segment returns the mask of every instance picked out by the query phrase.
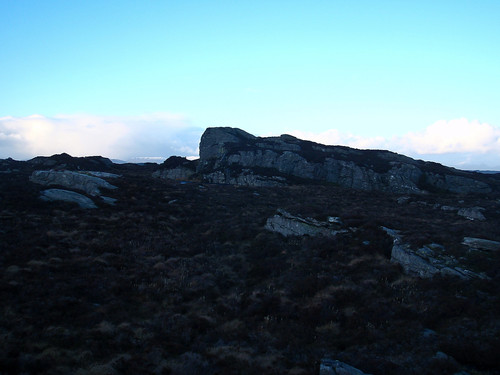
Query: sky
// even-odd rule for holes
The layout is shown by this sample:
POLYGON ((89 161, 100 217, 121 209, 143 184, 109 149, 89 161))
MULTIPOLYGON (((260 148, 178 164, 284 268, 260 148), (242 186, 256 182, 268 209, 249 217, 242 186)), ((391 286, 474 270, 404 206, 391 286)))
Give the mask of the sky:
POLYGON ((0 0, 0 158, 27 159, 36 156, 66 152, 75 156, 98 155, 124 160, 162 160, 171 155, 197 156, 200 136, 208 126, 235 126, 257 136, 288 134, 326 144, 384 149, 464 169, 500 169, 500 0, 408 1, 368 0, 346 1, 271 1, 192 1, 0 0))

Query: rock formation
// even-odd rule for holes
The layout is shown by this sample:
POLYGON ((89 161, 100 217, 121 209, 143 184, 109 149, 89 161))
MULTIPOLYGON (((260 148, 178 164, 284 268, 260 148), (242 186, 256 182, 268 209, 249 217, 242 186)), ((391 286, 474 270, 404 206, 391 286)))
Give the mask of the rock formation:
POLYGON ((292 215, 284 210, 278 209, 277 214, 267 219, 265 228, 268 230, 280 233, 284 236, 304 236, 302 235, 315 236, 319 235, 328 236, 334 236, 339 233, 348 232, 345 230, 339 230, 341 222, 339 218, 335 217, 330 217, 328 222, 321 222, 311 218, 300 218, 302 217, 292 215))
MULTIPOLYGON (((29 180, 35 183, 49 186, 52 185, 59 185, 64 187, 83 191, 92 196, 100 196, 100 188, 112 189, 116 189, 116 186, 110 184, 102 178, 90 175, 97 172, 82 173, 84 172, 62 171, 47 170, 49 171, 34 171, 29 180)), ((116 175, 108 174, 108 176, 117 177, 116 175)))
POLYGON ((487 193, 498 187, 498 181, 491 177, 477 173, 461 171, 434 163, 420 161, 388 151, 376 150, 362 150, 341 146, 327 146, 308 141, 301 140, 289 135, 283 135, 279 137, 257 137, 238 129, 225 127, 207 129, 201 137, 200 146, 200 158, 197 170, 206 182, 260 186, 270 186, 288 184, 296 182, 318 181, 335 184, 345 187, 370 191, 375 190, 397 193, 420 193, 427 190, 444 191, 459 193, 487 193))
POLYGON ((177 180, 186 180, 191 178, 196 172, 196 162, 189 160, 183 157, 171 156, 161 164, 160 169, 154 172, 152 176, 156 178, 168 179, 177 180))
MULTIPOLYGON (((383 227, 387 234, 393 238, 393 245, 391 255, 391 261, 400 264, 406 273, 424 278, 431 278, 435 275, 448 276, 455 276, 464 279, 487 279, 488 277, 482 273, 477 273, 464 268, 463 262, 467 260, 462 258, 462 262, 458 262, 457 259, 446 252, 443 246, 434 243, 427 245, 415 250, 408 244, 403 241, 403 237, 400 235, 399 231, 383 227)), ((474 239, 467 237, 464 240, 465 244, 471 247, 478 243, 484 244, 486 240, 474 239)), ((489 241, 486 246, 490 246, 495 246, 495 241, 489 241)), ((484 246, 486 245, 475 245, 477 246, 484 246)))
MULTIPOLYGON (((118 188, 100 177, 111 178, 116 178, 121 176, 112 173, 96 171, 78 172, 65 170, 61 171, 53 170, 37 170, 32 173, 30 177, 30 181, 37 184, 48 186, 59 186, 74 190, 80 191, 93 197, 100 197, 105 204, 113 205, 117 202, 115 198, 107 197, 101 195, 101 188, 112 190, 118 188)), ((95 208, 97 207, 92 199, 84 195, 74 191, 63 189, 49 189, 41 192, 41 199, 47 201, 65 201, 77 203, 81 208, 95 208)))

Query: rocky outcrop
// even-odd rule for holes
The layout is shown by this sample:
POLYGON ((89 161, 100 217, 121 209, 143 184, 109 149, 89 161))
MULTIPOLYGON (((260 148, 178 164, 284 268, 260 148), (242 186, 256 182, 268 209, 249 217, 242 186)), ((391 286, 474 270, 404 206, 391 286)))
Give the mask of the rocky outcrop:
POLYGON ((49 201, 61 201, 70 202, 78 204, 81 208, 88 209, 97 208, 94 202, 89 198, 81 194, 72 191, 60 189, 49 189, 41 192, 40 200, 49 201))
POLYGON ((167 179, 176 180, 188 180, 192 178, 196 173, 196 169, 197 161, 191 161, 186 158, 174 156, 168 158, 165 162, 161 164, 159 169, 153 172, 152 176, 155 178, 167 179))
POLYGON ((342 146, 327 146, 298 139, 289 135, 263 138, 254 136, 239 129, 231 128, 208 128, 201 137, 200 146, 200 158, 197 170, 207 182, 260 186, 299 182, 315 180, 361 190, 377 190, 398 193, 420 193, 426 190, 446 191, 458 193, 481 193, 490 192, 492 188, 486 180, 491 181, 498 185, 498 180, 476 173, 460 171, 437 164, 419 161, 392 152, 379 150, 360 150, 342 146))
POLYGON ((469 247, 469 249, 473 250, 490 251, 500 251, 500 242, 496 241, 478 238, 470 237, 464 237, 464 239, 462 243, 463 244, 469 247))
POLYGON ((391 261, 400 264, 406 273, 412 275, 416 275, 423 278, 431 278, 436 275, 449 276, 455 276, 464 279, 474 279, 476 278, 485 279, 489 278, 485 275, 476 273, 465 268, 452 256, 448 255, 443 246, 436 244, 430 244, 415 250, 408 244, 404 242, 402 237, 398 231, 383 227, 382 229, 393 238, 393 245, 391 253, 391 261))
POLYGON ((303 235, 314 236, 320 235, 327 236, 335 236, 336 234, 346 232, 346 230, 340 230, 340 219, 335 217, 330 217, 328 222, 323 222, 310 218, 305 219, 291 214, 282 209, 278 209, 278 213, 272 217, 268 218, 265 227, 268 230, 282 234, 284 236, 305 236, 303 235))
POLYGON ((333 360, 325 358, 321 360, 320 367, 320 375, 369 375, 356 368, 345 363, 337 360, 333 360))
POLYGON ((46 186, 57 185, 72 189, 83 191, 92 196, 97 196, 101 195, 100 188, 111 189, 116 189, 116 186, 112 185, 103 179, 86 173, 81 172, 65 171, 46 170, 44 171, 34 171, 30 178, 32 182, 46 186))

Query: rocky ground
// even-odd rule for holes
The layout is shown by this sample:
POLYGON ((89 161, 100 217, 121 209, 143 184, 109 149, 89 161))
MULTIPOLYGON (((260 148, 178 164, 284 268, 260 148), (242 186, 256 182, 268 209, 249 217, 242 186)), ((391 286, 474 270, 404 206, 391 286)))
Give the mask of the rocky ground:
POLYGON ((101 188, 100 194, 113 199, 109 202, 77 190, 92 200, 98 208, 82 208, 75 203, 42 201, 39 197, 49 187, 29 180, 34 169, 48 170, 47 165, 3 163, 0 178, 0 374, 318 374, 325 359, 338 360, 370 374, 500 374, 500 250, 473 249, 463 242, 465 237, 500 241, 500 196, 441 194, 400 195, 359 191, 327 185, 311 185, 280 187, 243 187, 157 179, 152 177, 152 167, 130 168, 108 165, 106 170, 122 177, 105 178, 115 189, 101 188), (440 273, 421 278, 390 260, 395 239, 383 228, 397 230, 407 247, 417 251, 427 245, 459 263, 460 267, 483 277, 466 278, 440 273), (336 218, 336 235, 285 235, 269 230, 268 220, 280 212, 324 224, 336 218), (463 209, 481 213, 482 217, 471 218, 458 213, 463 209))

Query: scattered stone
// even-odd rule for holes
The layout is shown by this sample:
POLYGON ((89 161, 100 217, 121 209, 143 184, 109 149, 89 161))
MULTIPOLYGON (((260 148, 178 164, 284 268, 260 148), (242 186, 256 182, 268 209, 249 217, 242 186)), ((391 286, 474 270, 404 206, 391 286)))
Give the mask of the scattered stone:
POLYGON ((328 216, 328 222, 334 224, 332 223, 342 225, 342 221, 341 221, 340 217, 334 217, 330 216, 329 218, 328 216))
POLYGON ((354 367, 340 361, 336 360, 326 359, 322 359, 320 366, 320 375, 369 375, 354 367))
POLYGON ((278 209, 277 214, 267 220, 265 227, 268 230, 279 233, 285 236, 305 236, 303 235, 314 236, 320 235, 327 236, 334 236, 340 232, 347 232, 337 230, 338 228, 337 222, 322 222, 309 218, 305 219, 291 214, 282 209, 278 209))
POLYGON ((399 204, 403 204, 408 203, 408 202, 410 199, 410 197, 406 196, 402 196, 397 199, 397 203, 399 204))
POLYGON ((433 338, 437 336, 437 332, 431 329, 427 328, 423 330, 422 336, 425 338, 433 338))
POLYGON ((61 201, 72 202, 78 204, 82 208, 86 209, 97 208, 97 207, 91 199, 81 194, 71 191, 60 189, 50 189, 42 191, 40 198, 45 201, 61 201))
POLYGON ((458 364, 456 360, 452 357, 441 351, 436 352, 436 353, 433 358, 436 360, 453 364, 457 366, 458 364))
POLYGON ((470 220, 477 220, 482 221, 486 220, 485 216, 480 212, 484 210, 484 208, 480 207, 473 207, 471 208, 463 208, 458 211, 458 215, 462 216, 470 220))
POLYGON ((456 211, 459 209, 456 207, 444 205, 442 207, 441 205, 441 210, 446 211, 456 211))
POLYGON ((104 203, 111 205, 115 205, 117 201, 117 199, 109 197, 101 196, 101 200, 102 199, 104 203))
POLYGON ((500 250, 500 242, 485 239, 469 237, 464 237, 464 239, 462 243, 463 244, 467 246, 472 250, 495 251, 496 251, 500 250))
POLYGON ((46 171, 34 171, 30 177, 30 181, 39 184, 48 186, 53 185, 58 185, 66 187, 66 188, 80 190, 92 196, 100 196, 100 188, 112 189, 116 189, 117 187, 98 177, 92 176, 81 172, 48 170, 46 171))
POLYGON ((20 267, 16 265, 13 265, 9 266, 6 270, 6 272, 9 274, 14 274, 19 272, 20 271, 20 267))

